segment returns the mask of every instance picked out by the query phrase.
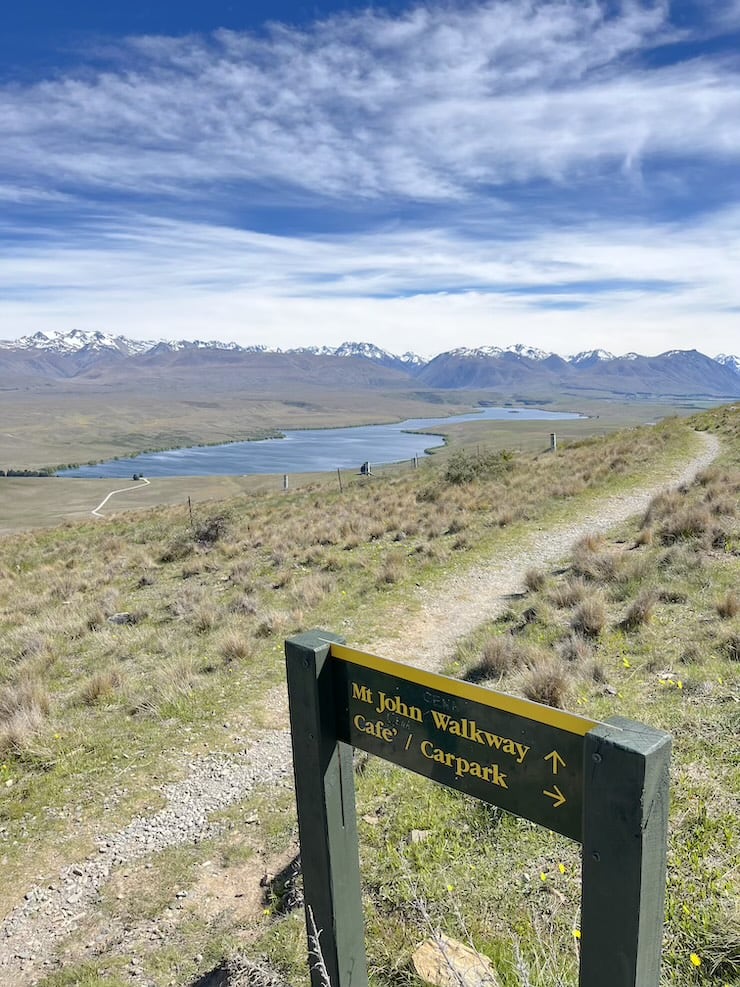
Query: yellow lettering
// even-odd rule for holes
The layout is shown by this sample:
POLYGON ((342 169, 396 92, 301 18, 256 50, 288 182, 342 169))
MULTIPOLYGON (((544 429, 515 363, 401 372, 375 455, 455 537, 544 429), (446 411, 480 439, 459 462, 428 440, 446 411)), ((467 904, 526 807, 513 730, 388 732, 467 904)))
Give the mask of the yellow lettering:
POLYGON ((389 744, 395 737, 398 731, 394 728, 388 726, 381 721, 372 722, 368 720, 361 714, 357 714, 353 719, 353 724, 358 731, 372 736, 389 744))
POLYGON ((421 743, 420 748, 422 755, 428 759, 454 769, 455 776, 461 778, 467 775, 480 779, 496 786, 508 789, 507 775, 501 772, 497 764, 487 766, 476 761, 472 761, 437 747, 430 740, 426 740, 421 743))
POLYGON ((422 710, 415 706, 409 706, 398 696, 389 696, 382 692, 380 692, 378 705, 376 708, 376 713, 381 714, 387 712, 409 719, 419 722, 422 722, 423 717, 422 710))
POLYGON ((360 686, 356 683, 352 681, 352 698, 368 704, 373 704, 373 698, 372 691, 364 684, 360 686))

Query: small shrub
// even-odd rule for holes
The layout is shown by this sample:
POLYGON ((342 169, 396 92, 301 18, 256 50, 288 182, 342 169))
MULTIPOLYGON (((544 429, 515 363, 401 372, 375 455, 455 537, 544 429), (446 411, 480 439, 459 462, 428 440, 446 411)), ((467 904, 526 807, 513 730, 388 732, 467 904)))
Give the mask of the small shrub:
POLYGON ((186 535, 180 535, 172 540, 162 551, 159 556, 159 561, 163 563, 170 563, 186 559, 194 550, 194 546, 191 539, 186 535))
POLYGON ((198 524, 194 530, 194 537, 197 542, 203 545, 212 545, 223 539, 228 527, 228 518, 223 515, 216 515, 198 524))
POLYGON ((258 610, 258 605, 257 598, 252 594, 246 593, 240 595, 231 602, 229 609, 231 612, 245 616, 255 616, 258 610))
POLYGON ((671 604, 686 604, 688 597, 685 592, 664 587, 656 590, 656 597, 659 602, 671 604))
POLYGON ((452 485, 464 485, 480 479, 489 479, 502 475, 511 469, 513 465, 513 455, 510 451, 504 450, 497 452, 486 451, 471 453, 461 450, 452 454, 447 462, 444 474, 445 481, 452 485))
POLYGON ((417 503, 435 503, 441 498, 441 488, 437 485, 430 485, 423 488, 417 492, 416 497, 417 503))

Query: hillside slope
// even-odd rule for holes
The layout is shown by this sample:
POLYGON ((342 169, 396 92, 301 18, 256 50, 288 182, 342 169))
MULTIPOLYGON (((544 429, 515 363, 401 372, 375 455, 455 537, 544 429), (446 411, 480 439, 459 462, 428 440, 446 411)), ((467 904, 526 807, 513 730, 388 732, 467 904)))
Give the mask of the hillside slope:
MULTIPOLYGON (((330 498, 324 523, 317 516, 301 541, 294 526, 295 558, 274 520, 288 506, 274 498, 244 514, 246 541, 235 540, 235 508, 203 520, 195 542, 172 512, 175 529, 164 529, 158 517, 78 527, 89 547, 87 555, 70 527, 61 538, 54 533, 9 540, 1 570, 5 596, 6 701, 17 670, 31 683, 42 668, 51 699, 33 734, 6 744, 5 873, 14 877, 5 888, 7 908, 23 893, 25 899, 7 914, 0 943, 0 967, 7 982, 34 982, 44 971, 89 963, 113 976, 120 961, 128 972, 123 982, 172 982, 174 967, 155 973, 150 946, 163 932, 180 942, 188 926, 192 955, 210 927, 207 886, 171 870, 175 847, 191 845, 190 860, 202 861, 230 839, 209 814, 257 795, 264 781, 273 786, 270 800, 282 805, 290 792, 289 758, 281 689, 280 654, 282 636, 308 621, 341 630, 352 613, 352 643, 436 664, 450 659, 456 638, 496 612, 496 603, 528 566, 562 555, 572 538, 642 507, 631 480, 617 500, 593 501, 600 483, 645 460, 645 449, 631 433, 537 460, 472 488, 429 485, 434 474, 398 481, 383 492, 376 518, 369 515, 366 498, 381 492, 360 485, 348 496, 330 498), (538 486, 562 485, 554 503, 529 501, 521 521, 499 514, 503 544, 478 539, 476 525, 490 519, 491 483, 532 483, 532 470, 541 474, 538 486), (270 579, 269 597, 302 601, 302 615, 266 608, 260 579, 270 579), (602 469, 595 487, 565 490, 562 478, 595 471, 594 449, 602 469), (190 889, 184 912, 168 907, 182 879, 190 889), (381 641, 378 634, 380 614, 401 636, 381 641), (424 546, 434 564, 425 576, 417 564, 424 546), (25 626, 20 628, 10 605, 26 607, 25 626), (142 891, 141 880, 158 889, 155 903, 142 891), (241 667, 249 668, 248 689, 233 673, 241 667), (20 845, 35 847, 33 870, 20 845), (522 533, 511 539, 506 529, 524 523, 522 533), (429 590, 413 588, 418 579, 432 579, 429 590), (122 611, 130 616, 120 624, 106 619, 122 611), (471 568, 484 544, 486 563, 471 568), (163 656, 174 648, 181 653, 177 663, 163 656), (83 586, 75 573, 79 566, 88 572, 83 586), (429 524, 424 537, 411 524, 429 524), (355 554, 361 567, 344 567, 355 554), (34 887, 39 870, 49 875, 34 887), (454 571, 443 577, 440 562, 454 571), (57 632, 70 640, 66 650, 57 632), (256 563, 264 550, 265 568, 256 563), (557 522, 558 511, 571 520, 557 522)), ((675 440, 684 434, 676 423, 650 433, 675 449, 668 458, 656 447, 650 457, 661 471, 660 482, 677 481, 675 440)), ((240 833, 268 865, 275 856, 266 832, 240 833)), ((245 862, 235 868, 250 888, 249 900, 259 906, 258 878, 245 862)), ((185 984, 205 962, 202 957, 185 965, 173 982, 185 984)), ((710 438, 699 460, 692 456, 691 471, 703 465, 715 449, 710 438)), ((257 906, 249 922, 264 924, 257 906)))

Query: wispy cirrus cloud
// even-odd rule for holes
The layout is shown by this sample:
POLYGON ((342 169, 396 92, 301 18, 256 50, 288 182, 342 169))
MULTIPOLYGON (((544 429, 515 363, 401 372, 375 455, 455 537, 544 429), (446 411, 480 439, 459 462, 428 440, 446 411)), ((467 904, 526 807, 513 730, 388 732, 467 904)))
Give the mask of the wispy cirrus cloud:
MULTIPOLYGON (((655 352, 678 346, 696 346, 696 322, 702 323, 701 344, 708 348, 707 318, 731 338, 740 298, 736 275, 740 238, 740 209, 687 224, 675 223, 653 227, 601 222, 556 233, 532 230, 527 236, 490 238, 482 251, 479 241, 443 228, 420 230, 390 229, 355 235, 350 242, 341 234, 317 237, 268 235, 199 223, 115 217, 77 232, 75 247, 59 251, 54 242, 23 247, 0 268, 0 320, 6 325, 16 320, 24 332, 34 327, 21 317, 24 303, 32 302, 33 312, 68 319, 77 310, 92 324, 136 336, 157 336, 175 320, 191 334, 224 336, 246 342, 274 339, 276 332, 296 342, 342 342, 351 330, 362 329, 383 345, 398 349, 399 332, 423 332, 423 349, 450 346, 450 323, 474 345, 522 340, 562 350, 597 345, 614 349, 616 337, 622 340, 621 348, 655 352), (553 343, 552 333, 566 333, 568 342, 553 343)), ((709 350, 726 349, 718 340, 709 350)))
POLYGON ((608 17, 599 3, 496 3, 457 10, 416 8, 399 19, 376 13, 331 18, 306 32, 275 27, 266 38, 223 31, 209 38, 130 38, 104 70, 87 69, 29 87, 7 87, 2 94, 3 142, 0 159, 6 171, 33 175, 62 186, 108 187, 131 193, 193 195, 193 189, 221 181, 293 188, 330 197, 395 195, 412 199, 453 199, 472 195, 479 186, 522 182, 541 177, 562 182, 573 171, 652 154, 717 154, 736 157, 740 143, 739 65, 702 60, 651 70, 624 61, 652 44, 678 36, 667 20, 667 5, 628 5, 620 16, 608 17))
POLYGON ((395 16, 378 9, 337 15, 302 30, 275 24, 260 34, 220 30, 208 36, 127 38, 50 78, 0 87, 0 198, 14 206, 0 225, 0 317, 11 332, 88 322, 138 335, 207 334, 195 324, 219 314, 221 334, 252 341, 342 341, 352 327, 397 346, 399 326, 423 340, 458 342, 462 326, 470 344, 521 339, 551 348, 575 348, 557 339, 589 335, 593 344, 614 348, 614 332, 638 337, 623 348, 657 349, 700 342, 710 349, 730 349, 730 312, 740 304, 736 274, 740 245, 740 183, 734 175, 740 156, 740 57, 728 47, 703 49, 697 40, 733 27, 738 4, 716 4, 700 26, 673 23, 668 2, 611 4, 585 0, 415 6, 395 16))

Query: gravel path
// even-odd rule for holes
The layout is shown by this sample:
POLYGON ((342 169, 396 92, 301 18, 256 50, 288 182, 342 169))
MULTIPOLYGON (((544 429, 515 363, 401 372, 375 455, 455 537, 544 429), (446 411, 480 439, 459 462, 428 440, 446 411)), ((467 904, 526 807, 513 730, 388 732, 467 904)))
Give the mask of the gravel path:
MULTIPOLYGON (((218 828, 209 821, 209 814, 245 799, 256 784, 293 785, 289 732, 277 731, 263 735, 249 750, 234 756, 208 755, 193 763, 190 775, 184 781, 162 788, 168 807, 150 817, 137 817, 124 829, 101 842, 97 855, 63 870, 54 884, 32 888, 0 927, 0 986, 34 985, 53 965, 54 947, 73 932, 99 900, 101 890, 115 868, 171 846, 195 843, 214 835, 218 828)), ((574 542, 587 533, 605 531, 645 509, 657 491, 691 481, 696 473, 711 463, 719 451, 719 442, 713 435, 698 433, 704 447, 701 454, 648 488, 596 502, 587 514, 570 523, 550 527, 519 546, 514 557, 497 559, 450 577, 436 589, 420 591, 418 611, 400 627, 396 637, 373 641, 367 648, 434 670, 451 657, 456 641, 504 609, 511 594, 523 590, 523 577, 528 568, 548 565, 566 556, 574 542)), ((274 697, 277 704, 286 703, 282 692, 274 697)))
POLYGON ((689 482, 717 456, 720 445, 717 437, 707 433, 697 433, 704 446, 703 451, 689 463, 675 468, 658 483, 646 488, 595 502, 590 511, 570 522, 541 529, 519 544, 514 557, 503 559, 496 558, 446 579, 440 588, 420 590, 419 611, 406 621, 395 636, 374 642, 368 650, 432 670, 438 668, 452 656, 457 641, 471 632, 483 622, 499 616, 507 607, 510 595, 524 591, 524 576, 528 569, 550 565, 567 556, 575 543, 587 533, 604 533, 631 517, 644 511, 657 491, 689 482))

